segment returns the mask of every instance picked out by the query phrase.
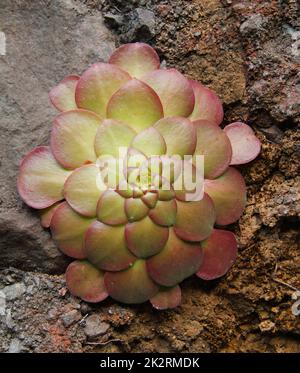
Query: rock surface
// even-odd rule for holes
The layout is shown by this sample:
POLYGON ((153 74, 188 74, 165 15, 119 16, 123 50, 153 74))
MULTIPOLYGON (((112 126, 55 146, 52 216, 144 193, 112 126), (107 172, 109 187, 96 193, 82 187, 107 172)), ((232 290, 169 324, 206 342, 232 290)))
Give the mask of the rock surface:
POLYGON ((1 81, 0 116, 1 133, 0 138, 1 172, 0 181, 1 188, 0 205, 0 267, 14 266, 31 270, 39 270, 54 273, 62 273, 66 267, 67 259, 58 251, 49 234, 40 226, 37 214, 22 204, 16 189, 16 178, 20 161, 24 155, 36 146, 48 143, 51 124, 57 110, 51 107, 48 97, 49 90, 68 74, 79 74, 94 62, 107 60, 115 46, 114 37, 103 24, 100 12, 91 14, 85 6, 70 0, 50 2, 42 0, 36 1, 10 1, 6 0, 1 2, 0 26, 6 37, 6 56, 0 56, 1 81))
POLYGON ((7 35, 7 56, 0 56, 1 79, 1 145, 0 264, 4 268, 0 275, 0 350, 12 352, 42 351, 147 352, 300 352, 300 316, 294 310, 300 283, 299 220, 300 122, 299 48, 300 38, 299 3, 293 0, 282 2, 271 1, 207 0, 105 0, 6 1, 2 12, 1 29, 7 35), (118 43, 144 39, 155 46, 166 66, 173 66, 217 91, 225 105, 225 122, 243 120, 251 124, 262 142, 262 152, 259 158, 242 169, 248 188, 248 203, 244 215, 232 228, 239 240, 239 255, 236 264, 224 278, 209 283, 192 278, 183 283, 183 303, 177 310, 155 312, 149 305, 123 307, 108 299, 98 305, 89 305, 73 297, 66 291, 63 277, 51 275, 64 272, 66 260, 57 250, 48 233, 40 227, 36 214, 21 203, 15 190, 15 180, 19 161, 23 155, 33 147, 47 142, 52 118, 55 114, 48 101, 47 91, 66 74, 78 73, 97 60, 105 60, 113 48, 115 37, 118 43), (155 21, 154 27, 146 25, 155 21))

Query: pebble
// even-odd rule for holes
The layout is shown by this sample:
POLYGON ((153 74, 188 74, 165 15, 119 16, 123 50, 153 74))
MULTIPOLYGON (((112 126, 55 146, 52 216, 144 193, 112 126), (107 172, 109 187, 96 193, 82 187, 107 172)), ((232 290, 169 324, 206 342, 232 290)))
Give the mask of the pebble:
POLYGON ((4 292, 2 291, 0 291, 0 316, 5 316, 6 308, 6 296, 4 292))
POLYGON ((88 338, 94 338, 104 334, 107 332, 110 326, 108 323, 103 322, 102 323, 100 318, 98 315, 94 314, 86 318, 85 323, 84 331, 88 338))
POLYGON ((260 330, 263 332, 274 331, 275 325, 271 320, 266 320, 262 321, 259 325, 260 330))
POLYGON ((48 320, 52 320, 56 318, 57 314, 57 310, 55 308, 51 308, 48 312, 47 314, 47 318, 48 320))
POLYGON ((109 13, 105 13, 104 16, 105 20, 113 27, 116 27, 121 25, 124 21, 124 17, 121 15, 108 12, 109 13))
POLYGON ((155 16, 153 12, 149 10, 141 8, 137 8, 136 11, 137 16, 140 23, 142 25, 148 28, 150 33, 152 34, 154 33, 155 25, 155 16))
POLYGON ((251 32, 257 31, 262 29, 263 27, 264 21, 265 21, 262 15, 258 14, 253 14, 245 21, 240 25, 240 29, 241 33, 245 34, 251 32))
POLYGON ((6 300, 13 300, 20 297, 21 296, 25 293, 26 289, 24 283, 20 282, 21 283, 16 283, 12 285, 7 286, 2 289, 2 291, 6 296, 6 300))
POLYGON ((65 327, 68 327, 74 323, 80 320, 81 319, 81 315, 79 311, 75 309, 64 314, 60 317, 65 327))
POLYGON ((9 309, 6 311, 6 315, 5 322, 6 326, 10 329, 13 330, 15 326, 14 322, 12 318, 11 311, 11 309, 9 309))
POLYGON ((21 343, 18 339, 15 338, 11 340, 10 345, 8 351, 8 353, 19 353, 21 352, 23 347, 21 343))

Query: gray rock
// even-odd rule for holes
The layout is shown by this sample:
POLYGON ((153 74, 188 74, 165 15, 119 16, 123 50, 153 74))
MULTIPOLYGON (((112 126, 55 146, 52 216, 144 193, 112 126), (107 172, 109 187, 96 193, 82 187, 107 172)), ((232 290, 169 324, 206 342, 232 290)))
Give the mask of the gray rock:
POLYGON ((110 326, 108 323, 102 322, 99 316, 95 314, 92 315, 86 318, 84 331, 88 338, 95 338, 106 333, 108 330, 110 326))
POLYGON ((265 21, 262 15, 260 14, 253 14, 245 21, 240 25, 240 29, 241 33, 245 34, 246 33, 258 31, 262 29, 265 21))
POLYGON ((47 315, 47 319, 49 320, 53 320, 57 317, 58 311, 57 309, 53 308, 52 308, 48 311, 47 315))
POLYGON ((137 17, 140 24, 140 25, 145 27, 148 29, 150 33, 153 33, 155 26, 155 16, 153 12, 147 9, 143 8, 138 8, 134 11, 136 11, 137 17))
POLYGON ((60 317, 65 327, 68 327, 74 323, 80 320, 81 319, 81 315, 79 311, 77 310, 72 310, 64 314, 60 317))
POLYGON ((6 310, 6 296, 4 292, 2 291, 0 291, 0 316, 5 316, 6 310))
POLYGON ((49 232, 41 227, 38 216, 38 213, 24 206, 20 210, 15 208, 5 209, 0 215, 0 254, 1 262, 0 266, 23 268, 27 270, 40 270, 51 273, 62 273, 69 260, 60 253, 51 237, 49 232))
POLYGON ((15 324, 12 317, 12 313, 11 309, 7 309, 6 314, 5 321, 5 325, 6 323, 7 328, 13 330, 15 326, 15 324))
POLYGON ((136 8, 128 13, 124 19, 123 24, 119 28, 120 38, 122 42, 142 41, 147 42, 151 40, 155 35, 156 25, 156 21, 154 12, 144 8, 136 8))
POLYGON ((143 8, 137 8, 134 12, 136 17, 135 22, 135 30, 136 38, 142 39, 140 40, 146 41, 150 40, 155 34, 155 16, 153 12, 147 9, 143 8))
POLYGON ((6 300, 13 300, 20 297, 25 293, 26 289, 24 284, 22 283, 15 283, 15 284, 7 286, 2 289, 2 291, 5 295, 6 296, 6 300))
POLYGON ((21 342, 18 339, 14 338, 13 340, 12 338, 9 348, 8 353, 19 353, 21 352, 23 347, 21 342))
POLYGON ((105 22, 110 26, 108 27, 117 28, 124 22, 124 18, 121 14, 117 14, 109 12, 108 12, 104 14, 104 16, 105 22))
POLYGON ((37 213, 23 204, 18 195, 16 188, 16 179, 21 158, 35 147, 42 144, 48 144, 52 120, 57 113, 51 106, 48 99, 48 91, 68 74, 80 74, 93 62, 106 60, 115 48, 114 37, 105 26, 100 11, 94 11, 92 15, 86 5, 72 0, 45 1, 41 0, 34 1, 20 0, 18 1, 2 1, 0 19, 1 31, 6 35, 6 55, 0 57, 0 70, 1 74, 0 87, 0 160, 1 164, 0 187, 0 268, 12 266, 28 270, 39 270, 50 273, 63 273, 67 263, 66 259, 58 250, 47 232, 40 225, 37 213))

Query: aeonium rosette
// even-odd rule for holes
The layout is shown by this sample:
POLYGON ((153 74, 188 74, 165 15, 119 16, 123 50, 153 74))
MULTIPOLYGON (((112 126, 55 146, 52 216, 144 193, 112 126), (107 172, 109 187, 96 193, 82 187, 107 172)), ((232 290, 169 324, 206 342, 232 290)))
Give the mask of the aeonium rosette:
POLYGON ((66 281, 70 292, 88 302, 100 302, 109 295, 116 300, 125 303, 141 303, 149 300, 155 308, 162 309, 176 307, 181 301, 180 282, 194 274, 203 279, 210 280, 224 275, 232 265, 237 255, 237 243, 233 233, 221 228, 238 220, 246 205, 246 187, 242 176, 232 165, 244 164, 254 159, 260 153, 260 143, 249 126, 240 122, 232 123, 223 129, 219 127, 223 119, 222 105, 215 93, 201 84, 186 78, 175 69, 161 69, 158 54, 149 46, 141 42, 121 46, 112 55, 108 63, 95 63, 79 77, 74 75, 66 77, 50 91, 50 98, 55 107, 62 112, 55 118, 51 133, 50 146, 39 146, 22 159, 18 182, 19 194, 28 205, 41 211, 41 222, 44 227, 50 227, 54 239, 63 253, 75 259, 67 268, 66 281), (185 183, 176 183, 185 179, 186 174, 194 181, 191 188, 187 188, 185 183), (199 157, 203 162, 197 163, 199 157))

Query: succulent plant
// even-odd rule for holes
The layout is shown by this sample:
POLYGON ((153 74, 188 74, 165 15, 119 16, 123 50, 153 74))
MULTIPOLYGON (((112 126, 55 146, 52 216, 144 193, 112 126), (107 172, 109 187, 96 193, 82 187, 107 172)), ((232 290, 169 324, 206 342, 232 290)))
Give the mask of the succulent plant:
POLYGON ((260 143, 249 126, 238 121, 220 129, 223 116, 222 104, 215 93, 197 82, 188 79, 175 69, 161 69, 158 54, 149 46, 140 42, 121 46, 112 55, 108 63, 95 63, 79 77, 74 75, 66 77, 50 91, 50 100, 61 113, 55 118, 51 134, 50 146, 39 146, 25 156, 21 163, 18 184, 19 194, 28 205, 40 210, 42 227, 50 228, 54 239, 63 253, 75 259, 66 270, 66 282, 71 293, 89 302, 100 302, 108 296, 123 303, 141 303, 149 300, 156 309, 175 308, 181 301, 180 282, 194 274, 203 279, 210 280, 223 276, 232 265, 237 255, 237 243, 233 233, 221 228, 238 220, 246 204, 246 187, 242 176, 232 165, 244 164, 254 159, 260 151, 260 143), (190 199, 191 191, 186 188, 174 188, 175 184, 187 169, 192 177, 198 172, 195 158, 204 155, 204 177, 201 195, 190 199), (125 150, 120 158, 120 149, 125 150), (116 173, 116 164, 121 172, 116 173))

